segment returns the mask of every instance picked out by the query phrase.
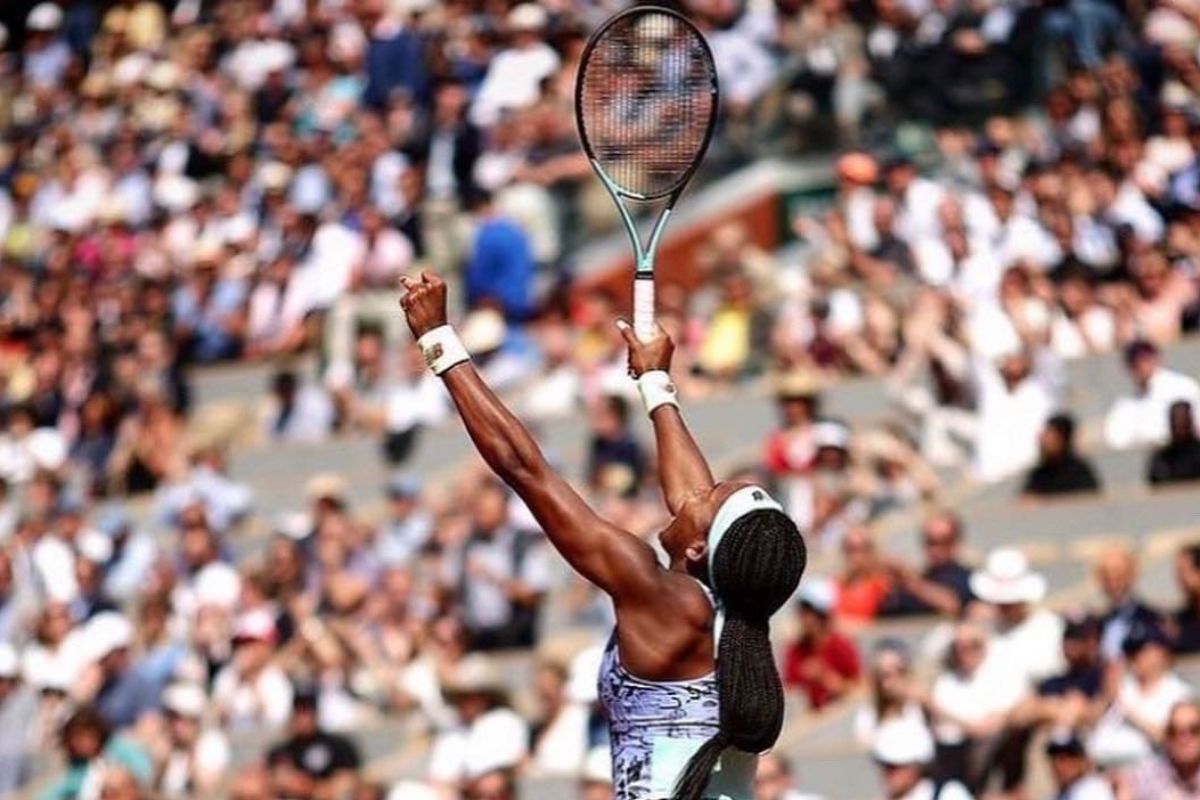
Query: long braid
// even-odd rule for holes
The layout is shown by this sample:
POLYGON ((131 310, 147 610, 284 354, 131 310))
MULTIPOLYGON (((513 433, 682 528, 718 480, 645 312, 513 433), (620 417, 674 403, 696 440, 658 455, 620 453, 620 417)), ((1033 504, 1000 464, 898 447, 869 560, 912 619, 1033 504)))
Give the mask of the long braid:
POLYGON ((783 687, 775 663, 769 635, 769 618, 792 596, 806 567, 806 547, 794 523, 785 514, 770 509, 751 512, 734 523, 721 541, 714 556, 710 581, 722 604, 726 616, 718 645, 717 676, 720 708, 719 731, 692 756, 674 788, 673 800, 701 800, 712 772, 723 751, 730 747, 754 754, 767 750, 776 742, 782 728, 784 707, 783 687))

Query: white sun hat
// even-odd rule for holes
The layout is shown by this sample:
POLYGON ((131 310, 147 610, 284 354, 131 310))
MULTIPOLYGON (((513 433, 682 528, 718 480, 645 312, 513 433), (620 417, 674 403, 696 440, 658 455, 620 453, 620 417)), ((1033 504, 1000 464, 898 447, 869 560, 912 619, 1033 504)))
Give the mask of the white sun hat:
POLYGON ((41 32, 48 32, 58 30, 63 25, 64 15, 62 9, 50 2, 44 2, 35 6, 30 12, 26 20, 26 26, 30 31, 41 32))
POLYGON ((969 583, 971 591, 982 601, 999 605, 1007 605, 1037 602, 1044 598, 1047 590, 1047 582, 1043 576, 1031 570, 1026 556, 1019 550, 1012 548, 998 548, 989 554, 984 566, 971 574, 969 583))
POLYGON ((189 719, 198 719, 202 716, 207 705, 207 698, 203 689, 194 683, 173 683, 162 692, 162 704, 163 708, 181 717, 189 719))

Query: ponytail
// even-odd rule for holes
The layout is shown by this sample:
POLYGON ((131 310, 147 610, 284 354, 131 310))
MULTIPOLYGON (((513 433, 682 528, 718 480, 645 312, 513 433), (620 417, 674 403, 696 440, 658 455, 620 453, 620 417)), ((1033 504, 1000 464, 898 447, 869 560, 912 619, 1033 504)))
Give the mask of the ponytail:
POLYGON ((722 539, 713 558, 710 583, 720 601, 725 617, 717 648, 716 674, 720 708, 719 729, 690 759, 674 788, 673 800, 702 800, 712 772, 723 752, 731 746, 753 755, 773 747, 783 727, 784 695, 769 636, 769 619, 793 594, 806 567, 806 548, 797 527, 784 513, 773 510, 757 510, 737 520, 722 539))

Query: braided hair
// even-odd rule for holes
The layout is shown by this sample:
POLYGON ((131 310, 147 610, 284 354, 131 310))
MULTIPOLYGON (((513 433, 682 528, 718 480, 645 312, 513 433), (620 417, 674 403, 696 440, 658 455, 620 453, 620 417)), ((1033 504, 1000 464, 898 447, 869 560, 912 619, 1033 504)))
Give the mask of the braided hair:
POLYGON ((674 788, 673 800, 701 800, 719 756, 730 746, 754 755, 773 747, 781 731, 784 713, 784 696, 769 637, 769 618, 792 596, 806 567, 806 547, 795 523, 785 514, 776 510, 762 509, 750 512, 733 523, 714 552, 709 581, 723 607, 725 618, 718 645, 719 655, 716 667, 720 706, 719 729, 690 759, 674 788))

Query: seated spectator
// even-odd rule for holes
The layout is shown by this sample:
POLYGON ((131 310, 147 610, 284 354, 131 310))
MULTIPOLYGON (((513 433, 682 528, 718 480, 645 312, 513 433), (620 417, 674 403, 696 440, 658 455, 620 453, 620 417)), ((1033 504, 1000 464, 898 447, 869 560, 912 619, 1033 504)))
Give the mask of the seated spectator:
POLYGON ((548 561, 543 534, 519 530, 510 517, 507 488, 489 477, 475 493, 472 502, 472 531, 467 541, 445 556, 443 563, 443 582, 462 605, 464 619, 471 635, 473 649, 489 650, 532 646, 535 642, 540 608, 549 585, 548 561))
POLYGON ((1105 607, 1100 618, 1102 629, 1102 654, 1106 660, 1115 661, 1120 659, 1125 641, 1131 631, 1140 626, 1158 624, 1160 613, 1135 596, 1135 590, 1138 574, 1137 556, 1128 546, 1114 545, 1101 553, 1095 564, 1095 579, 1105 598, 1105 607))
POLYGON ((1193 690, 1173 669, 1171 644, 1164 631, 1155 624, 1137 626, 1126 638, 1123 648, 1128 667, 1110 704, 1096 723, 1088 744, 1088 750, 1101 766, 1120 766, 1148 757, 1161 743, 1174 704, 1193 696, 1193 690))
POLYGON ((628 497, 635 495, 642 484, 647 469, 646 456, 641 446, 630 430, 628 401, 623 397, 610 395, 602 398, 595 404, 591 414, 591 435, 587 473, 589 486, 594 491, 601 492, 605 491, 628 497))
POLYGON ((881 731, 871 750, 871 755, 881 771, 884 790, 883 800, 907 800, 921 798, 932 800, 972 800, 972 795, 960 781, 936 779, 929 770, 935 759, 935 748, 933 739, 925 726, 899 722, 889 725, 881 731))
POLYGON ((995 627, 991 648, 996 659, 1009 665, 1009 670, 1019 675, 1028 688, 1062 670, 1062 642, 1063 620, 1053 613, 1036 605, 1046 596, 1047 584, 1043 576, 1032 571, 1024 554, 1014 548, 998 548, 989 554, 983 567, 971 574, 971 589, 977 598, 995 609, 995 627))
POLYGON ((1200 652, 1200 544, 1193 544, 1182 548, 1176 555, 1175 566, 1176 581, 1179 592, 1183 599, 1181 606, 1166 620, 1175 641, 1175 652, 1182 655, 1200 652))
POLYGON ((839 619, 851 624, 866 624, 874 620, 893 588, 891 575, 879 557, 874 539, 868 529, 861 527, 850 528, 842 539, 843 570, 835 580, 836 594, 835 612, 839 619))
POLYGON ((1150 445, 1159 446, 1168 441, 1169 408, 1182 400, 1194 408, 1200 404, 1200 385, 1192 378, 1164 367, 1158 348, 1147 341, 1139 340, 1129 345, 1125 352, 1125 363, 1134 388, 1133 395, 1119 398, 1112 404, 1106 416, 1104 430, 1105 441, 1110 448, 1123 449, 1150 445))
POLYGON ((1056 729, 1047 741, 1044 750, 1049 762, 1056 789, 1055 800, 1115 800, 1110 783, 1097 773, 1087 755, 1084 743, 1073 729, 1056 729))
POLYGON ((374 542, 375 554, 383 564, 391 566, 406 566, 412 563, 428 545, 433 534, 434 522, 428 511, 420 506, 421 483, 415 476, 398 474, 390 478, 385 488, 387 503, 387 515, 378 528, 374 542))
POLYGON ((611 753, 607 746, 597 746, 589 751, 585 759, 580 778, 579 795, 579 800, 614 800, 613 787, 611 753))
POLYGON ((1048 496, 1099 491, 1100 483, 1092 466, 1077 454, 1074 441, 1075 421, 1070 415, 1061 413, 1050 417, 1039 435, 1038 444, 1039 454, 1037 463, 1027 475, 1022 492, 1028 496, 1048 496))
POLYGON ((67 760, 66 773, 38 795, 39 800, 73 800, 79 796, 84 787, 100 781, 107 768, 115 766, 126 768, 142 785, 150 781, 153 767, 151 759, 143 747, 131 739, 116 735, 95 709, 86 705, 74 711, 62 725, 60 742, 67 760))
POLYGON ((942 510, 927 517, 921 528, 922 545, 925 555, 925 562, 920 573, 904 564, 894 563, 891 568, 895 584, 880 612, 882 616, 902 616, 937 613, 956 618, 972 599, 970 584, 970 569, 962 563, 963 528, 961 518, 952 511, 942 510))
POLYGON ((936 773, 941 781, 959 781, 977 793, 982 793, 994 775, 1000 779, 1002 792, 1012 792, 1023 783, 1025 747, 1029 736, 1022 729, 1008 727, 1008 718, 1027 694, 1028 688, 1020 671, 988 642, 981 627, 972 623, 960 623, 955 631, 944 670, 934 681, 929 702, 934 735, 937 741, 936 773))
POLYGON ((1091 616, 1079 615, 1066 618, 1063 636, 1063 658, 1066 666, 1064 671, 1045 680, 1038 684, 1036 693, 1020 716, 1031 723, 1048 723, 1057 727, 1074 728, 1089 722, 1094 716, 1094 705, 1105 702, 1102 693, 1106 687, 1105 663, 1100 650, 1100 624, 1091 616))
POLYGON ((262 415, 264 430, 268 438, 275 441, 316 442, 323 440, 330 434, 334 421, 334 407, 328 395, 318 386, 308 383, 302 384, 295 372, 283 371, 273 377, 270 389, 271 395, 264 406, 262 415))
POLYGON ((346 737, 322 730, 318 714, 319 691, 315 686, 298 686, 293 695, 291 717, 288 725, 289 737, 268 752, 267 760, 274 770, 283 767, 297 773, 298 783, 306 788, 308 794, 319 796, 345 796, 358 784, 361 759, 356 745, 346 737))
POLYGON ((265 608, 244 613, 236 622, 232 640, 233 655, 228 664, 217 674, 212 686, 212 702, 229 730, 238 731, 281 728, 289 718, 293 699, 293 688, 286 674, 273 660, 278 638, 275 619, 265 608))
POLYGON ((455 710, 454 725, 438 734, 433 743, 429 764, 429 780, 436 785, 453 789, 481 778, 495 771, 516 768, 527 756, 529 736, 528 725, 509 705, 508 690, 495 665, 486 656, 475 654, 462 660, 443 684, 443 691, 455 710))
POLYGON ((1164 732, 1164 746, 1161 752, 1149 756, 1144 760, 1118 774, 1116 780, 1118 797, 1122 800, 1161 800, 1170 797, 1192 800, 1200 795, 1200 704, 1193 699, 1176 703, 1169 712, 1164 732))
POLYGON ((912 672, 911 659, 907 647, 899 641, 885 640, 876 645, 872 658, 868 682, 870 697, 856 712, 853 725, 855 737, 859 744, 869 749, 873 744, 878 733, 885 726, 897 722, 925 725, 924 695, 912 672))
POLYGON ((167 742, 161 761, 157 766, 155 790, 165 798, 183 798, 197 795, 206 796, 216 791, 224 779, 232 757, 229 741, 220 729, 206 726, 203 722, 208 701, 203 688, 194 684, 178 683, 170 686, 163 692, 162 703, 165 719, 165 737, 167 742))
POLYGON ((1055 387, 1059 377, 1057 362, 1043 351, 1035 356, 1023 351, 1003 353, 994 364, 978 353, 973 356, 972 366, 977 398, 978 422, 975 434, 975 470, 984 481, 998 480, 1031 466, 1037 458, 1038 434, 1055 407, 1055 387))
POLYGON ((1148 465, 1148 479, 1151 484, 1158 485, 1200 480, 1200 435, 1194 417, 1193 405, 1185 401, 1176 401, 1169 406, 1169 441, 1153 453, 1148 465))
POLYGON ((568 689, 568 672, 562 664, 547 661, 540 665, 535 675, 534 686, 540 709, 534 727, 531 744, 532 767, 538 776, 554 776, 577 775, 584 766, 587 753, 589 712, 588 705, 573 702, 568 689))
POLYGON ((767 469, 777 477, 803 474, 810 470, 816 455, 816 448, 813 429, 820 415, 820 385, 815 376, 807 372, 795 372, 785 376, 776 383, 775 394, 780 416, 780 425, 769 437, 765 446, 764 462, 767 469))
POLYGON ((819 796, 803 792, 795 787, 795 780, 790 760, 774 750, 759 756, 755 777, 755 795, 753 800, 821 800, 819 796))
POLYGON ((783 679, 786 686, 804 691, 811 708, 820 709, 842 697, 857 683, 860 673, 859 655, 853 641, 838 630, 834 616, 834 586, 828 581, 811 578, 802 586, 797 611, 802 627, 800 638, 789 647, 784 658, 783 679))
POLYGON ((6 733, 0 740, 0 794, 7 795, 16 793, 28 779, 37 754, 36 742, 34 738, 38 701, 36 690, 22 679, 20 661, 16 648, 6 639, 0 642, 0 727, 6 733))
POLYGON ((517 800, 517 787, 515 770, 511 768, 489 770, 477 776, 472 776, 463 782, 462 797, 466 800, 517 800))

